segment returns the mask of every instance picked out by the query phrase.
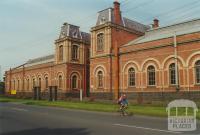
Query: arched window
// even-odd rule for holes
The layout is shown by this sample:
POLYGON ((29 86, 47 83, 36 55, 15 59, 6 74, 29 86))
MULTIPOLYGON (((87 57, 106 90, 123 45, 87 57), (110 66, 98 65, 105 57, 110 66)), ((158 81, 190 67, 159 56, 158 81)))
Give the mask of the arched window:
POLYGON ((195 70, 196 74, 195 72, 196 76, 196 83, 199 84, 200 84, 200 60, 198 60, 195 64, 195 70))
POLYGON ((48 89, 48 77, 45 77, 45 88, 48 89))
POLYGON ((73 76, 72 77, 72 89, 77 89, 78 88, 77 85, 77 76, 75 75, 73 76))
POLYGON ((169 70, 170 84, 175 85, 176 83, 176 74, 175 63, 172 63, 171 65, 170 63, 169 70))
POLYGON ((101 88, 103 87, 103 73, 104 72, 100 71, 98 73, 98 87, 101 88))
POLYGON ((72 48, 72 60, 77 60, 78 58, 78 46, 77 45, 73 45, 72 48))
POLYGON ((33 87, 37 86, 36 85, 36 82, 34 78, 33 80, 32 84, 33 82, 33 87))
POLYGON ((129 86, 135 86, 135 72, 134 68, 130 68, 128 71, 128 75, 129 79, 128 78, 129 82, 129 86))
POLYGON ((38 82, 39 87, 41 87, 41 77, 40 79, 39 77, 38 82))
POLYGON ((104 47, 104 35, 105 34, 101 33, 97 35, 97 51, 102 51, 104 47))
POLYGON ((13 87, 15 91, 16 89, 16 87, 15 80, 13 80, 13 87))
POLYGON ((58 79, 58 87, 61 88, 63 87, 63 80, 61 74, 58 79))
POLYGON ((151 86, 155 86, 155 70, 154 66, 149 66, 148 69, 148 85, 151 86))
POLYGON ((63 45, 59 46, 59 61, 62 61, 63 59, 63 45))
POLYGON ((18 80, 17 84, 18 82, 17 89, 18 91, 20 88, 20 80, 18 80))
POLYGON ((29 79, 27 79, 27 90, 31 89, 29 87, 29 79))

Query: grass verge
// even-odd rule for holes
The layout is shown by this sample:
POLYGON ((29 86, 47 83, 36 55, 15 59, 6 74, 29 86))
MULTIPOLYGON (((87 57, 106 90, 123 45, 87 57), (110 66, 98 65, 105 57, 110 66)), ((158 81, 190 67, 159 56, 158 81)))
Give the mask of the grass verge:
MULTIPOLYGON (((40 101, 28 99, 20 99, 4 97, 0 96, 0 102, 15 102, 24 104, 29 105, 35 105, 44 106, 57 107, 73 109, 77 109, 84 110, 92 111, 109 112, 116 112, 119 110, 119 106, 117 104, 107 103, 93 102, 89 102, 83 101, 85 102, 71 101, 60 101, 50 102, 46 100, 40 100, 40 101)), ((128 110, 128 112, 133 114, 140 115, 152 116, 161 117, 167 117, 167 115, 166 108, 163 106, 143 105, 131 105, 130 103, 128 110)), ((200 112, 197 113, 197 118, 200 119, 200 112)))

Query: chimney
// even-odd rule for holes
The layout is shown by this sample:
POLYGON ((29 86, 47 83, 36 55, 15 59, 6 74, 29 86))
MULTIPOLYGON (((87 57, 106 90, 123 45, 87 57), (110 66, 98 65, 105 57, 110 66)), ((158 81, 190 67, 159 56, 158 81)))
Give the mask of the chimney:
POLYGON ((153 28, 158 28, 159 26, 159 20, 155 18, 153 21, 154 23, 153 24, 153 28))
POLYGON ((121 18, 120 4, 117 0, 114 2, 114 23, 119 24, 120 25, 122 21, 121 18))

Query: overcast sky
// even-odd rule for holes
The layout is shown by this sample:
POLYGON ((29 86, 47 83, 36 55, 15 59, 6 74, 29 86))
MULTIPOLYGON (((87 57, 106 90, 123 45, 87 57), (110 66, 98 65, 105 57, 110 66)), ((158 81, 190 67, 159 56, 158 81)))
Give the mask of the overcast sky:
MULTIPOLYGON (((2 68, 2 74, 11 67, 14 67, 24 63, 25 62, 30 59, 54 53, 54 40, 58 38, 60 28, 64 22, 80 26, 82 31, 89 32, 90 28, 95 25, 97 15, 96 13, 101 10, 112 6, 114 0, 0 0, 0 64, 2 68)), ((153 18, 157 17, 160 21, 161 26, 167 25, 187 20, 196 18, 200 18, 200 0, 123 0, 119 0, 121 3, 121 8, 123 16, 125 16, 129 18, 140 22, 148 25, 152 23, 153 18)))

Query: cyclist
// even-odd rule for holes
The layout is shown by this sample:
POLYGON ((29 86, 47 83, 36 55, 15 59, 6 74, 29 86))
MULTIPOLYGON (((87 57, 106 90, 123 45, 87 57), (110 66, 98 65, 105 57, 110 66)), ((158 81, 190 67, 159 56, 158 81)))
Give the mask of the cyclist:
POLYGON ((127 97, 124 93, 119 99, 118 102, 119 105, 120 103, 120 109, 122 116, 124 116, 128 114, 124 111, 126 110, 128 106, 128 102, 127 97))

